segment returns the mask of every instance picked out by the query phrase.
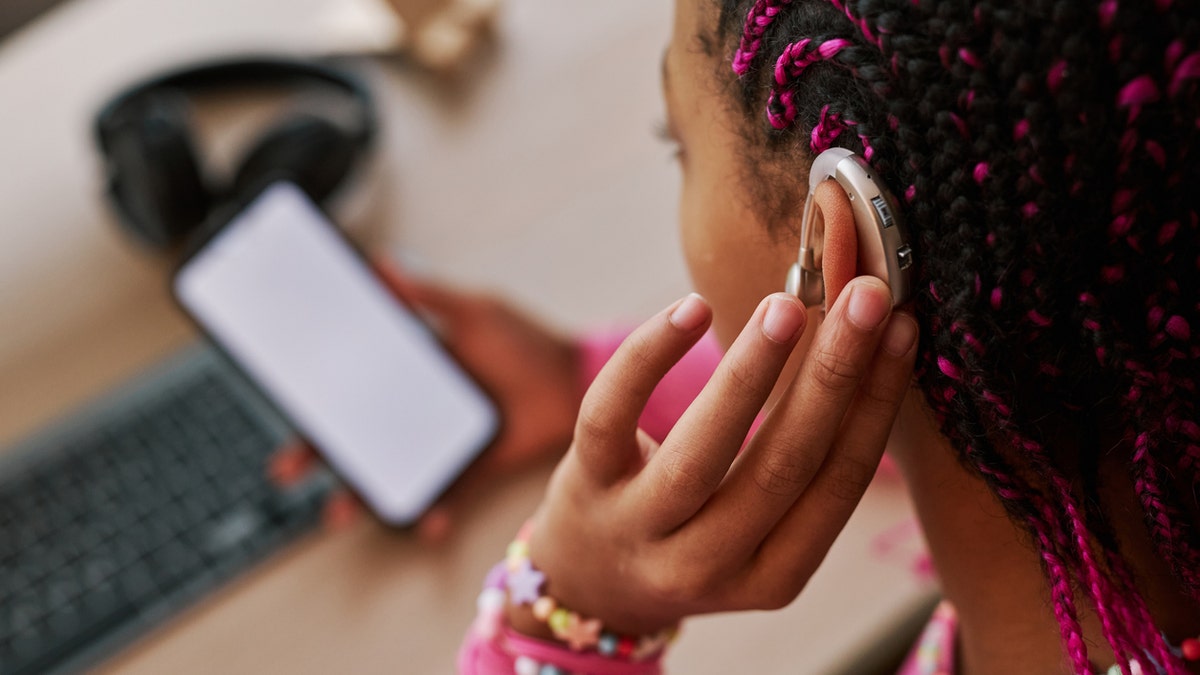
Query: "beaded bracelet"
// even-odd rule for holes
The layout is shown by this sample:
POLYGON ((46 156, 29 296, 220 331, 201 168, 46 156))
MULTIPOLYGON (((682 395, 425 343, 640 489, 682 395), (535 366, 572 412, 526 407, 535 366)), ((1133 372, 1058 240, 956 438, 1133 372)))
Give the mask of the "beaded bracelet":
POLYGON ((677 634, 677 629, 671 628, 650 635, 638 637, 622 635, 604 629, 600 619, 589 619, 563 607, 553 598, 541 592, 546 582, 546 575, 534 567, 530 559, 528 542, 532 531, 532 522, 526 522, 508 547, 504 567, 506 574, 504 584, 510 601, 520 606, 531 606, 533 614, 538 620, 546 622, 554 636, 576 652, 594 650, 602 656, 629 661, 646 661, 660 654, 677 634))

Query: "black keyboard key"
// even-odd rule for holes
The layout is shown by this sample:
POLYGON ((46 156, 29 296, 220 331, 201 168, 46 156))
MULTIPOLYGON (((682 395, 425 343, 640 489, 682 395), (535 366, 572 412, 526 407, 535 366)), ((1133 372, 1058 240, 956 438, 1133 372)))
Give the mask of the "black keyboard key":
POLYGON ((78 614, 74 607, 70 613, 57 613, 49 621, 33 630, 15 636, 12 650, 15 658, 11 672, 15 675, 44 672, 59 663, 63 658, 105 635, 135 615, 137 609, 130 603, 120 603, 110 608, 107 613, 84 617, 78 614))
POLYGON ((280 493, 264 479, 264 465, 285 432, 277 421, 266 427, 245 411, 249 395, 227 380, 218 362, 202 354, 198 366, 185 362, 151 387, 153 396, 140 390, 128 395, 140 403, 79 426, 73 435, 49 435, 32 461, 0 465, 0 613, 0 671, 6 674, 74 670, 95 661, 99 648, 111 649, 114 635, 126 639, 192 600, 198 591, 211 588, 317 522, 321 500, 333 483, 316 481, 308 488, 280 493))

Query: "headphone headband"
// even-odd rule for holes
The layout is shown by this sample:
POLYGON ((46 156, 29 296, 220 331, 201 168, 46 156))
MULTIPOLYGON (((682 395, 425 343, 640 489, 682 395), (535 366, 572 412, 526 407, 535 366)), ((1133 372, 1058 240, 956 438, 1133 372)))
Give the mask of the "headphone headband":
POLYGON ((254 57, 224 60, 169 71, 124 90, 101 108, 95 119, 94 132, 105 163, 112 204, 127 230, 143 241, 159 248, 174 248, 197 231, 212 214, 271 180, 287 179, 297 184, 315 201, 322 204, 342 184, 369 149, 378 125, 371 93, 358 78, 338 68, 314 62, 274 57, 254 57), (318 111, 297 111, 282 117, 257 138, 229 177, 207 176, 191 131, 186 96, 208 90, 284 86, 329 89, 348 101, 354 111, 347 115, 328 115, 318 111))
POLYGON ((353 101, 357 110, 357 123, 353 133, 356 144, 365 146, 373 139, 377 126, 373 97, 361 79, 344 70, 313 61, 272 57, 254 56, 214 61, 197 66, 187 66, 158 75, 128 88, 114 97, 100 109, 96 117, 95 130, 100 147, 107 150, 107 137, 117 125, 125 108, 151 92, 164 89, 199 90, 243 86, 247 87, 293 83, 316 82, 341 91, 353 101))

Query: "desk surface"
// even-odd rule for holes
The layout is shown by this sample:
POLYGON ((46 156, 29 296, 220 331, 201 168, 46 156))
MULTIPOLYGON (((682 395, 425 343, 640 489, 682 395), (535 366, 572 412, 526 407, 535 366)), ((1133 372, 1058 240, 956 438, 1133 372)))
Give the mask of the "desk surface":
MULTIPOLYGON (((499 44, 452 86, 411 69, 368 63, 361 66, 380 94, 386 127, 373 165, 340 212, 362 238, 443 278, 503 293, 563 328, 578 329, 645 317, 689 289, 675 239, 676 177, 665 148, 654 143, 649 130, 661 114, 657 65, 669 28, 670 3, 621 0, 599 3, 510 0, 499 20, 499 44)), ((122 240, 103 203, 100 174, 89 137, 90 115, 110 92, 145 73, 188 60, 255 47, 307 51, 381 39, 379 30, 341 20, 336 0, 92 0, 64 4, 0 46, 0 337, 0 443, 13 441, 196 338, 166 297, 164 265, 122 240)), ((538 499, 547 474, 542 470, 477 496, 478 505, 452 542, 434 551, 365 521, 344 531, 314 535, 169 624, 108 664, 110 672, 451 672, 455 648, 470 619, 480 578, 538 499)), ((931 586, 914 578, 907 553, 879 554, 879 533, 901 530, 912 517, 903 487, 895 477, 881 476, 802 598, 781 613, 704 618, 691 623, 669 661, 674 673, 842 673, 931 597, 931 586)), ((216 163, 235 155, 239 137, 215 134, 216 163)))

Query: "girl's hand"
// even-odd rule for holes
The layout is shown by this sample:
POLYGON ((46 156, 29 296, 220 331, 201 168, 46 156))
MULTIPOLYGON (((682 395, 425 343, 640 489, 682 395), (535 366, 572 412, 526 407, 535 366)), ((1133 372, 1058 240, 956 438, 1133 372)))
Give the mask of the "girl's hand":
MULTIPOLYGON (((886 284, 862 277, 849 286, 829 312, 798 374, 748 443, 747 434, 804 329, 807 313, 796 299, 781 293, 766 298, 726 355, 707 386, 660 446, 638 431, 635 423, 656 383, 706 331, 712 313, 698 296, 686 298, 641 326, 624 343, 587 391, 577 423, 573 447, 559 466, 535 518, 529 546, 531 560, 548 578, 544 592, 585 617, 600 618, 609 631, 645 635, 675 624, 685 616, 716 611, 780 608, 794 599, 817 568, 869 484, 879 462, 897 410, 909 386, 916 351, 917 327, 912 317, 899 312, 888 321, 892 302, 886 284)), ((509 619, 518 631, 549 638, 548 629, 525 607, 509 607, 509 619)))
MULTIPOLYGON (((427 316, 450 351, 483 386, 499 405, 503 426, 494 444, 420 521, 417 530, 426 540, 439 541, 447 535, 461 506, 459 495, 470 493, 496 477, 561 455, 569 446, 582 395, 579 379, 579 356, 573 342, 546 329, 497 299, 406 277, 384 258, 375 260, 376 267, 395 293, 427 316)), ((279 453, 270 470, 281 482, 291 482, 308 471, 317 462, 314 452, 301 444, 279 453)), ((354 499, 342 493, 329 500, 326 522, 333 526, 345 523, 359 509, 354 499)))

